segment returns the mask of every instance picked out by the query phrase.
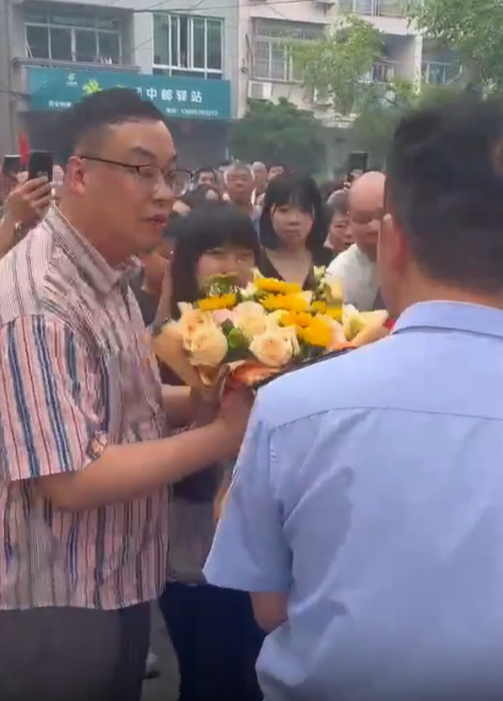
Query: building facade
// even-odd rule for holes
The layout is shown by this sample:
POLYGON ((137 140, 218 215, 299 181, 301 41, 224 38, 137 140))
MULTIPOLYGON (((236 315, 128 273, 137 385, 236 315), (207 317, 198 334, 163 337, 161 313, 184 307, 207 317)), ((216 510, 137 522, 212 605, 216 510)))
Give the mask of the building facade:
POLYGON ((238 112, 241 116, 246 110, 247 102, 250 98, 276 100, 281 97, 286 98, 301 108, 313 110, 317 117, 328 126, 339 123, 331 107, 302 85, 301 77, 292 61, 285 39, 305 41, 317 38, 344 11, 353 12, 369 21, 382 33, 384 46, 383 58, 374 65, 371 74, 365 78, 374 82, 385 83, 397 79, 405 79, 417 83, 423 80, 438 83, 447 83, 454 79, 458 69, 454 64, 453 57, 445 53, 441 55, 431 46, 427 45, 404 16, 402 0, 242 0, 240 7, 239 27, 240 67, 238 89, 238 112))
POLYGON ((182 164, 190 167, 204 163, 216 163, 225 156, 227 128, 237 112, 237 96, 231 87, 237 84, 238 64, 238 0, 106 0, 54 2, 50 0, 0 0, 0 153, 15 152, 19 133, 27 134, 31 148, 44 148, 54 113, 64 109, 91 92, 111 86, 131 87, 156 103, 165 115, 175 137, 182 164))

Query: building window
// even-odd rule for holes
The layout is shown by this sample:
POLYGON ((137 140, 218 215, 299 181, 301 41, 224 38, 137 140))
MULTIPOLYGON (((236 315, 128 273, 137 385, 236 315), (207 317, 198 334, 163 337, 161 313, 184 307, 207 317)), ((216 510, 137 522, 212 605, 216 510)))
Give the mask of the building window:
POLYGON ((404 17, 404 5, 403 0, 340 0, 339 7, 340 11, 349 11, 357 14, 378 17, 391 17, 395 18, 404 17))
POLYGON ((299 66, 293 61, 289 44, 293 41, 306 41, 320 39, 324 29, 318 25, 314 25, 276 21, 257 20, 253 26, 253 48, 252 52, 253 74, 253 79, 258 80, 289 82, 302 82, 302 74, 299 66))
POLYGON ((50 14, 34 12, 28 12, 25 17, 26 49, 28 58, 51 60, 111 64, 121 64, 121 44, 120 23, 117 18, 110 18, 88 14, 84 15, 70 14, 50 14))
POLYGON ((153 45, 154 55, 153 59, 154 73, 175 76, 189 76, 203 78, 223 78, 223 19, 196 17, 178 14, 154 14, 154 40, 153 45))
POLYGON ((427 61, 422 63, 422 74, 424 83, 442 85, 448 84, 459 71, 459 68, 455 65, 451 63, 436 61, 427 61))

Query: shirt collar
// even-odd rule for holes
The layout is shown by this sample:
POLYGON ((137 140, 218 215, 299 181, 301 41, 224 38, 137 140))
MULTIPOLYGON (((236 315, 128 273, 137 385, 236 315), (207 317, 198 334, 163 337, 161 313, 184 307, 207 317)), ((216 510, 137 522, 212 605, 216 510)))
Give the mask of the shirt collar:
POLYGON ((57 208, 52 207, 44 220, 50 229, 60 247, 77 268, 81 274, 92 286, 106 295, 115 285, 124 280, 129 281, 130 277, 141 267, 139 258, 133 257, 115 267, 111 266, 96 249, 74 228, 57 208))
POLYGON ((468 303, 444 301, 439 300, 414 304, 401 314, 393 328, 393 334, 415 329, 436 329, 466 332, 503 338, 503 311, 492 307, 468 303))

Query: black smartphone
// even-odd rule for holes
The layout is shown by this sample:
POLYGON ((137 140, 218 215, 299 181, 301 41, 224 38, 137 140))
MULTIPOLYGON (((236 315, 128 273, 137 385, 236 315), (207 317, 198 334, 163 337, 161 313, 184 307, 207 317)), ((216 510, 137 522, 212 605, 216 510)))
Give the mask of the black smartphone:
POLYGON ((4 175, 11 176, 17 176, 21 172, 22 168, 22 160, 20 155, 17 154, 13 155, 5 155, 3 159, 2 166, 2 171, 4 175))
POLYGON ((50 181, 52 181, 53 175, 53 158, 51 153, 47 151, 34 151, 30 154, 28 166, 28 179, 32 180, 41 177, 45 177, 50 181))
POLYGON ((348 181, 350 181, 354 173, 363 173, 368 170, 369 152, 353 152, 349 154, 347 164, 347 177, 348 181))

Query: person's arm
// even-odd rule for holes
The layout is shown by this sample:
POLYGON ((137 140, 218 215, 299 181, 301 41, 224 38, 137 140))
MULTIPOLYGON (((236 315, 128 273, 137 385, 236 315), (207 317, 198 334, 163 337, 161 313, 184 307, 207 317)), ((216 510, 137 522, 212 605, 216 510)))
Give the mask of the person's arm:
POLYGON ((250 592, 257 623, 267 632, 274 630, 287 618, 287 599, 291 581, 291 555, 283 533, 281 507, 276 498, 272 476, 278 468, 270 444, 269 428, 261 419, 260 396, 258 405, 253 413, 233 475, 230 491, 224 503, 221 517, 210 554, 204 570, 205 577, 210 584, 250 592))
POLYGON ((0 220, 0 258, 4 257, 16 243, 16 229, 17 225, 15 220, 7 211, 0 220))
POLYGON ((43 316, 31 316, 18 319, 4 326, 0 333, 0 433, 3 445, 0 454, 0 473, 4 481, 32 480, 36 491, 53 502, 56 507, 65 510, 85 509, 128 500, 180 479, 216 461, 229 458, 237 454, 249 411, 249 400, 235 395, 228 398, 219 417, 210 425, 174 437, 135 444, 111 445, 106 431, 99 376, 93 364, 92 354, 70 328, 57 319, 48 319, 43 316))
POLYGON ((51 200, 51 183, 44 177, 20 182, 9 194, 4 203, 3 217, 0 226, 0 257, 4 256, 17 242, 17 227, 22 225, 25 233, 37 224, 49 207, 51 200))
POLYGON ((193 422, 194 418, 194 403, 191 394, 190 388, 185 386, 162 385, 162 401, 164 410, 171 425, 176 426, 184 426, 193 422))

